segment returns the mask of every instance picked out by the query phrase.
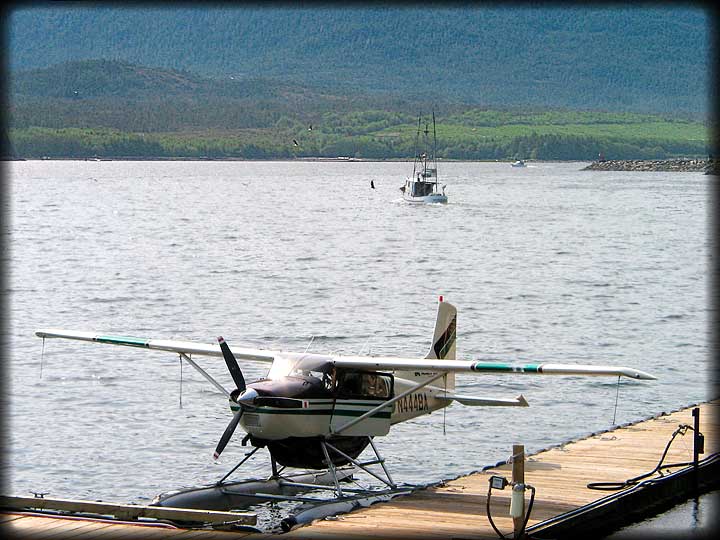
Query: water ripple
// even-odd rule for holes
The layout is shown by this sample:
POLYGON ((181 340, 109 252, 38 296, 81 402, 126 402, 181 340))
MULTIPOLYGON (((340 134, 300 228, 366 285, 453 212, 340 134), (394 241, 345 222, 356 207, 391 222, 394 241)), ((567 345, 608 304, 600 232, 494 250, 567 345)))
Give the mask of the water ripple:
MULTIPOLYGON (((9 494, 48 491, 58 497, 143 502, 164 490, 215 482, 248 450, 234 437, 218 465, 211 454, 231 416, 225 396, 185 365, 180 409, 180 373, 177 355, 104 345, 46 340, 43 379, 39 379, 40 340, 33 337, 34 328, 53 327, 212 342, 219 328, 231 343, 274 349, 304 350, 313 334, 312 352, 359 351, 403 356, 424 355, 430 346, 438 295, 457 305, 457 357, 465 359, 520 363, 618 363, 646 370, 660 377, 651 383, 623 380, 619 388, 618 423, 704 400, 707 392, 709 255, 708 176, 691 174, 658 177, 632 173, 608 176, 584 174, 579 163, 548 163, 516 173, 505 163, 442 163, 451 197, 447 206, 409 207, 396 194, 410 163, 199 162, 109 162, 100 170, 91 162, 26 161, 9 164, 10 198, 7 301, 11 387, 8 411, 9 494), (348 178, 373 178, 377 188, 372 196, 348 192, 348 178), (209 190, 225 193, 226 206, 243 210, 229 217, 218 213, 209 190), (309 189, 288 190, 287 185, 304 185, 309 189)), ((529 409, 450 407, 443 412, 392 427, 391 436, 377 439, 397 482, 426 482, 454 476, 507 457, 515 441, 535 450, 611 426, 618 379, 470 374, 457 374, 459 393, 510 398, 522 393, 532 405, 529 409)), ((194 358, 225 386, 233 384, 220 358, 194 358)), ((265 475, 269 460, 258 457, 241 476, 265 475)), ((248 380, 263 376, 269 366, 243 362, 248 380)))

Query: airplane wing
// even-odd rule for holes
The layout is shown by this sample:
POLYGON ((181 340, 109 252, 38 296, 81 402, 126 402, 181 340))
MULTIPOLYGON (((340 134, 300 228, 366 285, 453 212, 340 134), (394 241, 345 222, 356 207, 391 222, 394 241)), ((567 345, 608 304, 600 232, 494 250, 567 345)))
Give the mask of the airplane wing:
MULTIPOLYGON (((308 369, 315 369, 323 365, 331 364, 340 367, 370 370, 391 371, 446 372, 534 374, 551 375, 615 376, 623 376, 640 380, 655 380, 656 378, 648 373, 632 368, 616 366, 548 363, 528 364, 513 364, 492 362, 414 358, 347 356, 309 355, 297 355, 303 357, 298 364, 307 364, 308 369)), ((156 350, 194 355, 223 356, 219 345, 177 340, 165 340, 101 334, 88 332, 56 329, 36 330, 36 336, 43 338, 60 338, 156 350)), ((237 359, 254 361, 271 362, 278 356, 293 354, 269 350, 233 347, 232 350, 237 359)))
MULTIPOLYGON (((148 349, 170 352, 181 353, 188 355, 205 355, 222 357, 221 349, 217 343, 207 344, 189 341, 173 340, 164 340, 123 336, 98 334, 89 332, 55 329, 36 330, 35 335, 42 338, 59 338, 148 349)), ((278 353, 267 350, 233 347, 233 352, 237 359, 272 362, 278 353)))
POLYGON ((521 374, 601 376, 623 376, 640 380, 656 380, 654 376, 637 369, 618 366, 575 364, 543 363, 531 364, 511 364, 499 362, 490 362, 432 359, 421 359, 377 357, 348 357, 333 357, 333 362, 336 366, 360 369, 390 371, 394 370, 428 372, 448 372, 489 373, 500 374, 504 373, 521 374))

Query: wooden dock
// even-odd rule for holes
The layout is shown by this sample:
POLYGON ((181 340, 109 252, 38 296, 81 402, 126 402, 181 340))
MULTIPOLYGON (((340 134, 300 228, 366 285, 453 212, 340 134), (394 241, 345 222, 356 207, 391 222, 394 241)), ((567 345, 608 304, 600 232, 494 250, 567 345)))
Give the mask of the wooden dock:
MULTIPOLYGON (((535 488, 535 497, 526 530, 530 538, 555 538, 602 535, 630 522, 654 515, 694 495, 696 490, 717 489, 720 466, 718 423, 719 401, 698 405, 700 431, 704 436, 704 450, 696 470, 692 465, 663 469, 618 491, 602 491, 587 488, 588 482, 621 482, 654 471, 669 441, 676 434, 664 460, 665 464, 693 462, 693 431, 678 429, 680 425, 694 426, 692 407, 614 429, 527 456, 525 463, 525 482, 535 488)), ((354 512, 319 521, 284 534, 282 538, 305 539, 394 539, 498 539, 489 521, 486 510, 490 476, 500 475, 510 480, 512 464, 502 464, 354 512)), ((11 538, 46 539, 51 540, 69 537, 79 540, 99 537, 105 540, 140 538, 215 539, 247 538, 253 540, 273 536, 244 531, 221 531, 172 528, 164 524, 144 525, 74 518, 70 519, 30 513, 9 508, 0 512, 0 533, 9 533, 11 538)), ((509 539, 513 534, 513 520, 508 514, 511 491, 509 486, 502 490, 491 490, 490 513, 497 529, 509 539)))

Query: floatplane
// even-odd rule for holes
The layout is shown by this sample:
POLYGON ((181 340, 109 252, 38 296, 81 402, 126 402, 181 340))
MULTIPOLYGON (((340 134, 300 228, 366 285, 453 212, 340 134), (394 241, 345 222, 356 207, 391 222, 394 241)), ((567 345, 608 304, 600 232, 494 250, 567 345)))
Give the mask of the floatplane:
POLYGON ((232 417, 215 448, 214 457, 218 459, 240 425, 245 434, 241 445, 251 444, 252 450, 219 482, 211 486, 161 495, 155 502, 160 505, 214 509, 237 507, 273 498, 303 500, 292 494, 319 488, 333 491, 333 501, 368 495, 368 491, 341 485, 352 475, 347 471, 362 469, 386 486, 372 492, 382 495, 398 489, 373 439, 387 435, 393 425, 437 411, 455 402, 467 406, 498 406, 527 407, 528 403, 522 394, 513 398, 466 395, 456 392, 455 375, 459 373, 510 375, 559 375, 622 376, 637 380, 656 379, 652 375, 633 368, 613 366, 549 363, 516 364, 456 359, 456 308, 440 296, 431 347, 424 357, 355 356, 231 347, 221 336, 213 343, 140 338, 56 329, 38 330, 35 335, 42 338, 60 338, 176 353, 228 398, 232 417), (231 484, 226 481, 229 475, 261 448, 266 448, 270 454, 272 473, 267 480, 231 484), (229 391, 194 361, 197 356, 222 356, 235 387, 229 391), (268 376, 253 382, 246 382, 238 361, 270 363, 268 376), (283 473, 286 467, 323 472, 289 476, 283 473), (374 456, 364 461, 360 461, 360 454, 369 446, 374 456))

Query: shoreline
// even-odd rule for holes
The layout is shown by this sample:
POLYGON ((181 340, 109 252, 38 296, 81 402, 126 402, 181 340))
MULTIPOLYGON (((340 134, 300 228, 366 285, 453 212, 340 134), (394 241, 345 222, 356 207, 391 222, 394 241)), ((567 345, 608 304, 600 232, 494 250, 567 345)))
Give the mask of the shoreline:
MULTIPOLYGON (((170 162, 181 161, 196 162, 200 161, 217 162, 317 162, 350 163, 354 162, 363 163, 391 163, 395 162, 402 163, 412 162, 414 158, 391 158, 383 159, 379 158, 317 157, 287 158, 253 159, 227 157, 219 158, 197 157, 142 157, 122 156, 109 158, 83 157, 39 157, 22 158, 2 157, 0 161, 165 161, 170 162)), ((442 163, 494 163, 510 165, 517 160, 511 159, 507 160, 438 159, 442 163)), ((564 160, 554 160, 526 159, 524 163, 591 163, 590 159, 564 160)))
MULTIPOLYGON (((698 172, 717 175, 719 162, 714 159, 683 158, 645 160, 643 159, 590 161, 591 160, 551 160, 529 159, 524 163, 590 163, 580 171, 649 172, 698 172)), ((252 159, 228 157, 217 158, 203 157, 184 157, 180 156, 168 157, 156 156, 148 157, 120 156, 111 158, 91 157, 42 157, 38 158, 6 157, 1 157, 0 161, 6 162, 19 161, 116 161, 179 162, 280 162, 341 163, 401 163, 412 162, 412 158, 394 158, 382 159, 378 158, 330 157, 308 157, 264 159, 252 159)), ((511 159, 503 160, 437 159, 443 163, 494 163, 510 165, 515 161, 511 159)))

